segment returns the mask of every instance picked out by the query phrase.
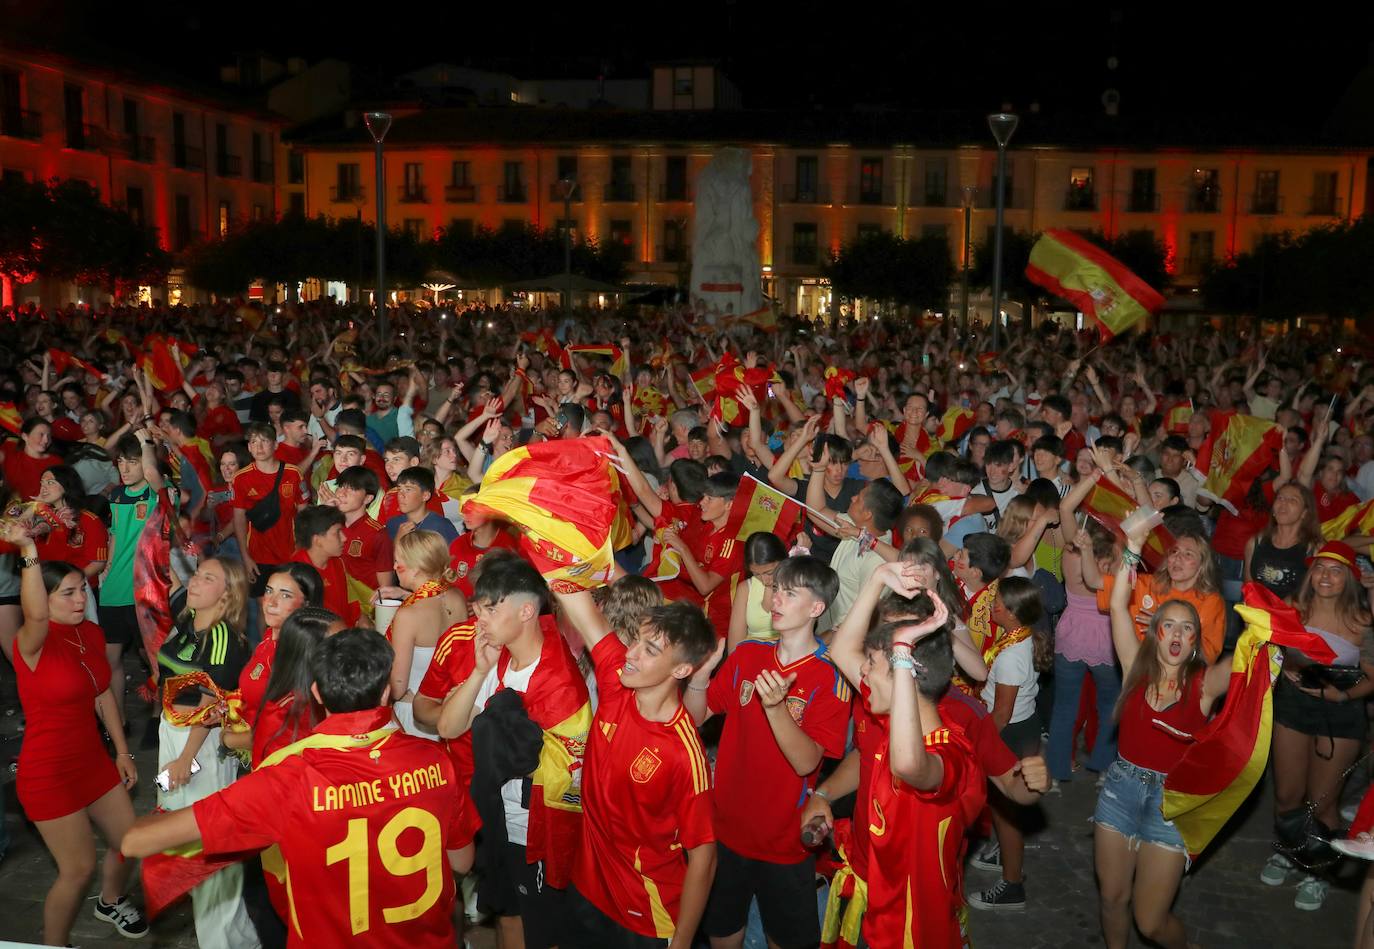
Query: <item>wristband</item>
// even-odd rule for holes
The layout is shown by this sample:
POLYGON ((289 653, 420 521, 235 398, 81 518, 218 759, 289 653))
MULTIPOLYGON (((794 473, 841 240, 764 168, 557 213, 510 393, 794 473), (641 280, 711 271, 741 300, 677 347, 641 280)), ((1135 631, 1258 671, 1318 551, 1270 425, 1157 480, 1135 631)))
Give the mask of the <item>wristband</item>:
POLYGON ((903 669, 911 672, 914 678, 915 672, 915 668, 914 661, 908 656, 895 656, 890 660, 890 664, 893 669, 903 669))
POLYGON ((818 787, 809 792, 810 795, 822 798, 829 803, 833 803, 832 799, 827 792, 818 787))
POLYGON ((694 691, 706 691, 709 689, 709 685, 707 686, 697 686, 690 683, 686 684, 688 689, 694 691))
POLYGON ((913 643, 897 642, 893 641, 891 648, 894 652, 899 649, 906 650, 909 654, 913 647, 913 643))
POLYGON ((1122 554, 1123 562, 1129 567, 1134 568, 1142 564, 1142 555, 1132 551, 1128 548, 1124 548, 1122 554))

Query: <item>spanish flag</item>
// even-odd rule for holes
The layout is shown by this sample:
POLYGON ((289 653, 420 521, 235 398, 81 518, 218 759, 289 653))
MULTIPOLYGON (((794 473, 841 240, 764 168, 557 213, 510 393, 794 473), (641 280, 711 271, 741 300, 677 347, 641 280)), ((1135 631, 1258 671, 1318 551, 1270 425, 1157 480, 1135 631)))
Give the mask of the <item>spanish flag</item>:
POLYGON ((712 401, 715 397, 715 384, 716 368, 712 366, 692 372, 690 376, 694 389, 704 403, 712 401))
POLYGON ((1211 434, 1199 453, 1197 469, 1208 474, 1199 494, 1221 504, 1234 514, 1243 503, 1254 481, 1269 468, 1277 468, 1278 454, 1282 449, 1282 430, 1273 422, 1252 416, 1230 412, 1215 420, 1211 434))
POLYGON ((1052 229, 1044 232, 1032 248, 1025 276, 1032 282, 1069 301, 1099 324, 1103 342, 1131 329, 1163 306, 1164 298, 1118 261, 1090 242, 1068 230, 1052 229))
POLYGON ((746 474, 741 480, 732 503, 726 526, 731 535, 742 542, 756 532, 772 533, 785 542, 791 540, 796 531, 802 511, 801 505, 790 497, 746 474))
POLYGON ((526 332, 520 334, 521 341, 532 346, 551 360, 558 362, 564 368, 570 368, 571 364, 568 355, 549 329, 545 326, 538 333, 526 332))
POLYGON ((48 353, 52 366, 59 375, 65 374, 73 365, 86 373, 102 378, 105 374, 87 362, 65 351, 49 347, 48 353))
MULTIPOLYGON (((1138 507, 1137 503, 1120 488, 1105 477, 1098 480, 1094 488, 1082 502, 1081 507, 1095 521, 1119 538, 1125 539, 1120 527, 1122 520, 1138 507)), ((1162 565, 1174 540, 1173 536, 1162 524, 1156 526, 1147 538, 1141 555, 1146 567, 1153 572, 1162 565)))
POLYGON ((766 333, 772 333, 778 331, 778 324, 777 315, 770 306, 766 306, 740 317, 738 321, 752 326, 766 333))
POLYGON ((844 399, 846 395, 846 388, 855 378, 855 374, 851 369, 828 366, 824 371, 824 395, 829 403, 836 399, 844 399))
POLYGON ((748 368, 736 363, 726 366, 723 360, 716 373, 714 382, 715 402, 711 410, 711 416, 733 427, 743 427, 748 424, 748 414, 733 397, 743 386, 751 389, 757 402, 762 406, 766 401, 768 384, 781 380, 771 366, 748 368))
POLYGON ((976 358, 981 375, 987 375, 1000 368, 1000 351, 991 351, 978 354, 976 358))
POLYGON ((635 387, 632 397, 632 406, 637 413, 643 416, 653 416, 662 415, 667 401, 666 396, 658 389, 652 386, 635 387))
POLYGON ((613 567, 613 546, 618 512, 619 485, 608 460, 611 455, 609 441, 603 437, 538 443, 506 452, 487 470, 477 493, 464 500, 462 511, 476 510, 514 523, 520 530, 520 554, 535 565, 555 589, 589 589, 607 583, 613 567))
POLYGON ((628 371, 628 359, 625 353, 617 346, 609 344, 588 344, 586 345, 573 345, 566 347, 565 352, 570 356, 576 354, 587 356, 602 356, 611 359, 610 374, 623 379, 628 371))
POLYGON ((14 402, 0 402, 0 427, 16 435, 20 434, 23 422, 22 415, 14 402))
MULTIPOLYGON (((536 668, 524 693, 524 705, 529 718, 544 730, 538 766, 532 775, 526 855, 528 862, 543 861, 546 884, 564 890, 570 881, 571 871, 580 838, 582 765, 593 716, 587 687, 567 644, 556 628, 544 628, 544 642, 536 668)), ((498 661, 498 677, 503 677, 511 656, 504 649, 498 661)))
POLYGON ((1164 429, 1171 434, 1187 435, 1189 428, 1189 424, 1194 414, 1193 400, 1189 399, 1185 401, 1177 403, 1168 409, 1164 418, 1164 429))
POLYGON ((1374 534, 1374 500, 1361 504, 1355 504, 1348 507, 1340 514, 1322 523, 1321 528, 1323 536, 1326 540, 1342 540, 1349 536, 1374 534))
POLYGON ((976 416, 973 411, 960 405, 953 405, 943 414, 940 436, 941 441, 947 444, 954 444, 959 442, 973 425, 976 416))
POLYGON ((1266 768, 1272 730, 1272 685, 1282 665, 1279 647, 1298 648, 1316 663, 1331 664, 1336 656, 1323 638, 1307 630, 1295 609, 1287 605, 1257 583, 1243 585, 1244 604, 1235 608, 1247 625, 1233 654, 1231 678, 1225 703, 1219 715, 1193 736, 1193 743, 1166 777, 1162 816, 1176 825, 1192 857, 1201 853, 1250 794, 1266 768))
POLYGON ((191 343, 159 334, 151 334, 144 340, 144 351, 138 361, 139 367, 147 372, 150 381, 157 390, 168 391, 180 388, 183 382, 183 369, 190 361, 189 357, 197 351, 197 347, 191 343), (178 348, 180 359, 174 356, 172 350, 173 344, 178 348))

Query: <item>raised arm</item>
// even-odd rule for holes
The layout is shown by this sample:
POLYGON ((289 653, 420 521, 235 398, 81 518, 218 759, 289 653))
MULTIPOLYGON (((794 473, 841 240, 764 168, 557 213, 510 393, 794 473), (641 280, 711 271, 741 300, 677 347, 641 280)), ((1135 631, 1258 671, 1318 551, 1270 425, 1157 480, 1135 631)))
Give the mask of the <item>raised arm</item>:
POLYGON ((618 457, 621 469, 630 487, 636 496, 639 504, 655 519, 662 513, 664 501, 650 485, 643 473, 623 443, 611 433, 607 432, 605 436, 618 457))
POLYGON ((795 495, 798 486, 796 480, 789 475, 791 467, 801 453, 811 445, 819 428, 820 416, 811 416, 804 424, 799 435, 775 460, 768 473, 768 480, 774 487, 790 496, 795 495))
POLYGON ((589 590, 581 590, 574 593, 555 593, 555 597, 562 608, 569 623, 579 634, 589 652, 603 639, 612 633, 609 623, 595 603, 589 590))
POLYGON ((1138 530, 1127 538, 1126 552, 1129 556, 1124 555, 1116 574, 1109 603, 1110 622, 1113 645, 1124 676, 1128 676, 1142 646, 1129 606, 1135 578, 1131 560, 1139 564, 1139 557, 1146 533, 1138 530))
POLYGON ((927 620, 895 630, 892 651, 892 704, 889 723, 889 766, 894 777, 919 790, 934 790, 942 784, 944 777, 944 760, 927 750, 924 740, 924 729, 920 712, 914 666, 911 654, 915 641, 943 629, 949 617, 946 606, 939 597, 931 597, 936 610, 927 620))

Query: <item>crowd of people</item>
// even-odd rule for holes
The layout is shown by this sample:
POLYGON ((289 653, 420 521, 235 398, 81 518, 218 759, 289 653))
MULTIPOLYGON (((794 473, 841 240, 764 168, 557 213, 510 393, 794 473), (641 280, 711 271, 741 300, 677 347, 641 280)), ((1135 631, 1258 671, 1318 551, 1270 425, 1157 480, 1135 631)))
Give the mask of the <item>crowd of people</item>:
MULTIPOLYGON (((1268 589, 1333 646, 1335 665, 1289 655, 1273 689, 1274 855, 1254 873, 1306 911, 1322 907, 1337 857, 1328 841, 1367 832, 1374 821, 1341 814, 1342 791, 1366 756, 1374 666, 1374 577, 1364 504, 1374 499, 1374 370, 1338 327, 1262 338, 1208 327, 1102 340, 1052 324, 1010 334, 1002 351, 946 322, 706 321, 679 309, 550 313, 510 308, 396 309, 384 340, 370 314, 329 303, 235 304, 195 307, 27 309, 1 325, 4 520, 0 522, 0 644, 14 668, 25 727, 17 768, 18 798, 57 866, 44 908, 44 941, 65 946, 96 867, 96 832, 108 843, 95 914, 131 938, 150 929, 130 890, 137 858, 227 857, 189 891, 200 946, 461 945, 468 918, 493 916, 502 947, 650 947, 965 946, 974 913, 1023 909, 1037 894, 1028 813, 1065 782, 1097 781, 1094 851, 1103 941, 1122 949, 1133 931, 1163 947, 1190 945, 1173 903, 1193 855, 1161 808, 1168 775, 1227 699, 1244 583, 1268 589), (627 521, 605 586, 550 582, 542 539, 472 500, 510 451, 591 437, 616 471, 627 521), (1218 434, 1240 416, 1272 424, 1273 453, 1240 468, 1244 491, 1218 497, 1206 481, 1218 434), (157 811, 135 819, 128 714, 142 700, 156 709, 157 811), (758 482, 805 506, 794 529, 740 533, 736 501, 758 482), (1099 488, 1141 510, 1121 521, 1100 516, 1099 488), (992 875, 989 887, 965 886, 966 864, 992 875)), ((1361 896, 1356 944, 1372 947, 1371 884, 1361 896)))

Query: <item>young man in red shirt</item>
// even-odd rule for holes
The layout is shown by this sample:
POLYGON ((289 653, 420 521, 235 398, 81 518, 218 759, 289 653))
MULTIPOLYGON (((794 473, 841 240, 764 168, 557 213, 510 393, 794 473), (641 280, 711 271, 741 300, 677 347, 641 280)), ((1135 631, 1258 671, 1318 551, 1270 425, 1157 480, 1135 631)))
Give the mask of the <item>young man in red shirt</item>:
POLYGON ((298 469, 277 459, 275 453, 277 444, 275 431, 269 423, 255 422, 248 425, 248 449, 254 464, 243 469, 235 476, 232 486, 234 513, 234 534, 238 541, 244 565, 253 584, 251 596, 260 597, 267 579, 275 567, 289 562, 295 551, 294 534, 294 516, 309 499, 308 490, 298 469), (277 498, 278 515, 271 525, 261 530, 249 523, 248 512, 261 504, 274 492, 277 498))
POLYGON ((674 529, 664 531, 664 543, 679 554, 682 564, 682 574, 676 582, 688 582, 696 594, 705 599, 707 616, 718 637, 724 639, 728 633, 734 590, 744 565, 743 544, 728 525, 732 504, 740 479, 736 474, 721 472, 707 477, 705 492, 698 505, 702 522, 708 532, 699 540, 700 558, 690 544, 674 529))
POLYGON ((849 721, 850 689, 816 636, 815 624, 837 594, 838 578, 829 566, 807 555, 788 559, 775 570, 771 622, 779 637, 771 641, 745 640, 721 663, 719 651, 692 676, 683 700, 698 724, 715 713, 727 715, 716 760, 715 823, 719 867, 702 924, 715 949, 736 949, 742 944, 751 898, 757 897, 765 935, 779 947, 814 946, 820 939, 814 880, 815 857, 801 843, 797 822, 802 805, 815 785, 822 757, 842 758, 849 721))
POLYGON ((595 670, 599 702, 584 758, 582 838, 565 912, 566 928, 560 940, 561 949, 661 946, 666 939, 670 949, 691 949, 716 869, 709 766, 697 731, 681 700, 681 686, 716 648, 717 636, 698 608, 681 602, 650 609, 629 649, 612 631, 588 591, 557 595, 564 613, 582 637, 595 670))
POLYGON ((481 560, 492 551, 500 549, 515 551, 519 545, 517 539, 508 527, 508 522, 471 510, 463 516, 468 530, 450 543, 450 567, 455 577, 454 583, 470 601, 473 594, 473 584, 472 575, 481 560))
POLYGON ((121 847, 126 856, 139 858, 200 840, 207 854, 237 854, 279 844, 287 869, 289 947, 359 945, 403 949, 451 949, 455 944, 453 925, 454 884, 443 854, 455 836, 458 811, 456 776, 446 754, 434 742, 400 733, 392 718, 388 683, 393 657, 386 639, 364 629, 349 629, 323 640, 312 659, 312 696, 326 708, 327 716, 310 737, 269 757, 254 772, 191 807, 143 817, 124 836, 121 847))
POLYGON ((334 506, 310 505, 296 513, 294 528, 298 549, 292 557, 293 561, 308 564, 317 570, 324 582, 323 606, 343 619, 348 626, 356 625, 361 615, 360 603, 349 595, 347 576, 343 558, 346 541, 344 534, 345 515, 334 506))
POLYGON ((348 576, 374 592, 382 586, 395 585, 393 547, 390 537, 381 525, 367 513, 380 488, 377 476, 369 469, 358 465, 344 470, 337 479, 334 491, 333 504, 344 516, 344 542, 343 563, 348 576))
POLYGON ((308 414, 299 409, 287 408, 282 412, 281 419, 282 440, 277 444, 277 458, 296 467, 303 472, 309 472, 320 450, 320 443, 314 442, 307 432, 308 414))

